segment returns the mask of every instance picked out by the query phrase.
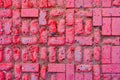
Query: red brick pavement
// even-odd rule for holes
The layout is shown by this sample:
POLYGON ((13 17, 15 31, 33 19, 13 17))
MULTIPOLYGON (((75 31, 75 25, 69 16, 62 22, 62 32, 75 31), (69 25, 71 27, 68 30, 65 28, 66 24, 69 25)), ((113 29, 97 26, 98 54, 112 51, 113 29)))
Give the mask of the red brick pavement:
POLYGON ((0 80, 120 80, 120 0, 0 0, 0 80))

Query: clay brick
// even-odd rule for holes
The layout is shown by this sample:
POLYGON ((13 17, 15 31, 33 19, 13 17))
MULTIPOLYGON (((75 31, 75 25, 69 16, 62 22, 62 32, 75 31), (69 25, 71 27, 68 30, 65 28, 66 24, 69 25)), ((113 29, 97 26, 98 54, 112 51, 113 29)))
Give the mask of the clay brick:
POLYGON ((29 33, 29 21, 27 20, 23 20, 22 23, 21 31, 23 35, 24 34, 25 35, 29 33))
POLYGON ((21 8, 21 0, 12 0, 12 3, 13 7, 18 8, 16 9, 21 8))
POLYGON ((84 57, 83 55, 84 59, 84 63, 89 64, 92 62, 92 54, 93 54, 91 49, 90 48, 86 48, 85 50, 84 48, 84 57))
MULTIPOLYGON (((10 72, 6 73, 6 80, 12 80, 13 76, 12 78, 12 74, 13 73, 10 72)), ((3 78, 3 80, 4 80, 4 79, 3 78)))
POLYGON ((112 0, 102 0, 102 7, 111 7, 112 0))
POLYGON ((45 47, 41 47, 40 50, 40 59, 45 61, 47 58, 47 48, 45 47))
POLYGON ((5 62, 11 62, 13 58, 12 53, 12 49, 8 47, 7 46, 4 50, 4 56, 5 62))
POLYGON ((65 73, 57 73, 56 76, 57 80, 65 80, 65 73))
POLYGON ((57 30, 60 35, 65 33, 65 19, 60 19, 58 25, 57 26, 57 30))
POLYGON ((22 75, 22 80, 29 80, 29 75, 25 73, 22 75))
POLYGON ((65 47, 60 47, 58 50, 58 60, 59 62, 65 60, 65 54, 66 56, 65 47))
POLYGON ((49 27, 48 25, 49 31, 49 32, 52 36, 53 35, 56 33, 57 29, 57 23, 54 19, 50 19, 48 22, 49 27))
POLYGON ((120 5, 119 0, 114 0, 112 4, 114 6, 118 6, 119 8, 120 5))
POLYGON ((17 80, 21 79, 22 75, 22 69, 21 65, 17 64, 15 64, 14 69, 15 75, 15 79, 17 80))
POLYGON ((85 8, 89 8, 93 6, 92 5, 93 0, 84 0, 84 6, 85 8))
POLYGON ((13 64, 11 63, 0 63, 0 70, 3 71, 7 71, 12 69, 13 68, 13 64))
POLYGON ((48 48, 49 56, 49 62, 55 62, 56 60, 56 47, 50 47, 48 48))
POLYGON ((70 46, 67 51, 66 54, 67 52, 67 60, 70 64, 71 63, 74 61, 74 47, 72 46, 70 46))
POLYGON ((48 7, 55 7, 56 5, 56 0, 48 0, 48 7))
POLYGON ((57 5, 60 6, 64 6, 65 2, 65 0, 57 0, 57 5))
POLYGON ((1 80, 5 80, 5 73, 1 71, 0 72, 0 76, 1 80))
POLYGON ((2 47, 0 47, 0 62, 4 61, 3 60, 4 48, 2 47))
POLYGON ((80 44, 78 45, 92 45, 92 37, 90 36, 85 37, 83 36, 75 36, 75 42, 78 43, 80 44))
POLYGON ((98 47, 94 47, 94 60, 99 61, 100 59, 101 48, 97 46, 98 47))
POLYGON ((18 9, 14 10, 13 11, 13 20, 12 18, 13 22, 13 25, 14 27, 19 26, 21 26, 21 21, 20 14, 20 10, 18 9))
POLYGON ((102 46, 102 63, 111 63, 111 51, 112 47, 109 45, 104 45, 106 46, 102 46))
POLYGON ((82 57, 83 53, 82 52, 82 48, 80 46, 76 46, 74 53, 75 55, 75 61, 78 62, 82 62, 82 57))
POLYGON ((7 45, 12 43, 12 39, 11 36, 0 36, 0 44, 6 44, 7 45))
POLYGON ((84 78, 83 73, 75 73, 75 80, 84 80, 84 78))
POLYGON ((41 41, 38 41, 42 44, 48 43, 47 42, 48 36, 48 32, 46 28, 40 28, 39 33, 39 40, 41 41))
POLYGON ((84 32, 83 19, 81 18, 75 18, 75 35, 79 35, 83 33, 84 32))
POLYGON ((8 34, 6 35, 11 34, 12 30, 12 19, 5 19, 4 22, 4 26, 3 27, 5 34, 8 34))
POLYGON ((94 80, 100 80, 100 66, 99 65, 95 65, 93 66, 94 76, 94 80))
POLYGON ((119 24, 120 18, 112 18, 112 35, 120 35, 120 29, 119 31, 120 28, 117 26, 120 26, 120 22, 119 24))
POLYGON ((102 16, 120 16, 120 8, 103 8, 102 11, 102 16))
POLYGON ((48 45, 53 46, 60 46, 65 44, 65 40, 64 37, 49 37, 48 41, 48 45))
POLYGON ((39 72, 39 64, 37 63, 27 63, 25 64, 26 63, 22 64, 22 72, 39 72))
POLYGON ((74 6, 74 0, 66 0, 66 8, 74 8, 75 4, 74 6))
POLYGON ((101 5, 101 0, 93 0, 93 7, 100 7, 101 5))
POLYGON ((52 9, 50 12, 50 16, 55 17, 62 16, 64 13, 64 9, 52 9))
POLYGON ((111 75, 109 74, 103 74, 102 77, 103 80, 110 80, 111 79, 111 75))
POLYGON ((45 10, 40 10, 39 17, 39 24, 42 25, 47 25, 47 11, 45 10))
POLYGON ((74 1, 75 3, 75 7, 78 8, 82 8, 83 6, 83 0, 76 0, 74 1))
POLYGON ((3 7, 3 0, 0 0, 0 7, 3 7))
POLYGON ((12 0, 4 0, 4 8, 8 8, 12 6, 12 0))
POLYGON ((34 37, 22 37, 21 39, 21 43, 24 44, 36 44, 38 40, 37 37, 33 36, 34 37))
POLYGON ((39 74, 37 73, 32 73, 31 76, 31 80, 39 80, 39 74))
POLYGON ((22 2, 21 6, 22 4, 22 8, 32 8, 33 6, 30 0, 22 0, 21 4, 22 2))
POLYGON ((112 34, 111 30, 112 32, 111 27, 112 27, 111 23, 111 21, 112 23, 111 18, 103 18, 103 22, 102 31, 102 35, 111 35, 112 34))
POLYGON ((53 64, 48 64, 48 72, 65 72, 65 64, 59 64, 51 63, 53 64))
POLYGON ((40 76, 42 79, 46 79, 47 68, 48 67, 43 65, 41 68, 40 72, 40 76))
POLYGON ((120 78, 120 75, 118 74, 113 74, 112 77, 113 80, 116 80, 120 78))
POLYGON ((14 47, 13 50, 13 57, 15 61, 21 60, 20 59, 20 54, 21 56, 20 48, 18 47, 14 47))
POLYGON ((42 8, 47 8, 48 4, 47 6, 48 3, 47 0, 40 0, 39 2, 39 6, 42 8))
POLYGON ((119 60, 120 62, 120 53, 119 55, 120 51, 120 46, 112 46, 112 53, 111 51, 112 57, 112 63, 120 63, 119 60))
POLYGON ((66 25, 68 26, 72 26, 74 23, 74 9, 67 9, 66 12, 66 25))
POLYGON ((103 38, 103 44, 107 44, 118 45, 120 44, 120 40, 119 42, 120 38, 118 37, 113 37, 115 38, 109 37, 105 38, 103 38))
POLYGON ((21 9, 21 17, 38 17, 38 9, 21 9), (32 13, 31 14, 31 12, 32 12, 32 13))
POLYGON ((101 39, 100 29, 94 29, 94 44, 96 44, 96 45, 100 43, 101 39))
POLYGON ((92 19, 90 19, 88 18, 85 22, 84 28, 85 30, 85 34, 91 34, 92 30, 92 19))
POLYGON ((74 73, 74 64, 66 64, 66 80, 74 80, 75 79, 74 76, 75 76, 74 73))
POLYGON ((81 64, 76 66, 76 71, 79 72, 88 72, 92 71, 92 65, 81 64))
POLYGON ((93 77, 91 72, 89 73, 84 73, 84 80, 92 80, 92 76, 93 77))
POLYGON ((26 48, 22 48, 21 52, 22 56, 22 62, 24 62, 24 63, 28 61, 28 49, 26 48))
POLYGON ((38 20, 32 20, 30 24, 30 30, 31 34, 37 34, 38 32, 39 27, 38 20))
POLYGON ((12 17, 12 10, 8 9, 2 9, 4 10, 0 10, 0 17, 12 17))
POLYGON ((66 28, 66 43, 71 44, 74 42, 74 27, 69 27, 71 28, 66 28))
POLYGON ((93 11, 93 26, 102 26, 102 12, 101 8, 94 8, 93 11))
POLYGON ((118 64, 104 64, 106 65, 102 65, 102 73, 120 73, 120 65, 118 64))

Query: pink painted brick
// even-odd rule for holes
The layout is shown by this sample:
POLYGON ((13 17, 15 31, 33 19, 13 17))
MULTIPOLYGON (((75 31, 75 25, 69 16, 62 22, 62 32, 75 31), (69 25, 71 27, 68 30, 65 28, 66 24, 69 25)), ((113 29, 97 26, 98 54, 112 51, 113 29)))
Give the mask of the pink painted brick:
POLYGON ((56 0, 48 0, 48 7, 55 7, 56 5, 56 0))
POLYGON ((103 22, 102 31, 102 35, 111 35, 113 33, 111 31, 113 30, 111 30, 112 26, 111 24, 112 20, 111 18, 103 18, 103 22))
POLYGON ((58 25, 57 26, 57 30, 60 35, 64 34, 65 32, 65 19, 60 19, 58 25))
POLYGON ((47 66, 43 65, 41 68, 40 72, 40 76, 42 79, 46 79, 48 77, 46 76, 47 70, 47 66))
POLYGON ((74 61, 74 47, 72 46, 70 46, 67 51, 66 54, 67 52, 67 60, 70 64, 71 63, 74 61))
POLYGON ((101 5, 101 0, 93 0, 93 7, 100 7, 101 5))
POLYGON ((50 63, 52 64, 48 64, 48 72, 65 72, 65 64, 60 64, 50 63))
POLYGON ((40 59, 46 61, 47 59, 47 48, 45 47, 41 47, 40 50, 40 59))
POLYGON ((119 24, 120 18, 112 18, 112 35, 120 35, 120 29, 119 31, 120 28, 117 26, 120 26, 120 22, 119 24))
POLYGON ((12 74, 13 73, 10 72, 6 73, 6 80, 12 80, 12 74))
POLYGON ((6 44, 7 45, 12 43, 12 37, 10 36, 0 36, 0 44, 6 44))
POLYGON ((120 51, 120 46, 112 46, 112 53, 111 51, 112 55, 112 58, 111 56, 112 60, 112 63, 120 63, 119 60, 120 62, 120 53, 119 55, 120 51))
POLYGON ((66 8, 74 8, 75 4, 74 6, 74 0, 66 0, 66 8))
POLYGON ((39 67, 40 67, 38 63, 27 63, 25 64, 26 63, 22 64, 22 72, 39 72, 39 67))
POLYGON ((118 64, 104 64, 106 65, 102 65, 102 73, 120 73, 120 65, 118 64))
POLYGON ((31 80, 39 80, 39 73, 31 73, 31 80))
POLYGON ((21 52, 22 56, 22 62, 24 63, 28 61, 28 49, 26 48, 22 48, 21 52))
POLYGON ((52 9, 50 12, 50 16, 55 17, 62 16, 64 13, 65 12, 64 9, 52 9))
POLYGON ((102 47, 102 63, 111 63, 111 50, 113 48, 109 45, 105 45, 103 46, 102 47))
POLYGON ((48 3, 47 0, 40 0, 39 3, 39 7, 43 8, 47 8, 48 4, 47 6, 48 3))
POLYGON ((17 8, 21 8, 21 0, 12 0, 13 7, 17 8))
POLYGON ((21 17, 38 17, 38 9, 22 9, 21 12, 21 17), (31 12, 32 12, 32 13, 31 14, 31 12))
POLYGON ((12 0, 4 0, 4 8, 8 8, 12 6, 12 0))
POLYGON ((115 6, 119 7, 120 5, 119 0, 114 0, 112 4, 114 6, 115 6))
POLYGON ((92 5, 93 0, 84 0, 84 6, 85 8, 89 8, 93 6, 92 5))
POLYGON ((61 46, 65 44, 65 38, 60 36, 61 37, 49 37, 48 41, 48 45, 53 46, 61 46))
POLYGON ((102 7, 111 7, 112 0, 103 0, 101 1, 102 3, 102 7))
POLYGON ((102 26, 102 12, 101 8, 94 8, 93 11, 93 26, 102 26))
POLYGON ((4 58, 5 62, 11 62, 13 60, 12 53, 12 49, 10 47, 6 47, 4 50, 4 58))
POLYGON ((15 75, 15 79, 17 80, 21 79, 22 75, 22 68, 20 64, 15 64, 14 69, 15 75))
POLYGON ((66 80, 74 80, 75 79, 74 76, 75 76, 74 71, 74 64, 66 64, 66 80))
POLYGON ((13 55, 14 53, 13 57, 15 61, 21 60, 20 59, 20 54, 21 56, 20 48, 18 47, 14 47, 13 50, 13 55))
POLYGON ((66 25, 68 26, 72 26, 74 23, 74 9, 67 9, 66 12, 66 25))
POLYGON ((5 80, 5 73, 1 71, 0 72, 0 76, 1 80, 5 80))

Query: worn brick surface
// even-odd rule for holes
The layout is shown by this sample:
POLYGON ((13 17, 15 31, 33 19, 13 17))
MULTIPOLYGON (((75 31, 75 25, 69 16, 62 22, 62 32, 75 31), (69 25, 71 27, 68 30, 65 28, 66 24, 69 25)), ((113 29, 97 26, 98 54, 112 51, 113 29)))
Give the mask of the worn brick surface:
POLYGON ((120 80, 120 0, 0 0, 0 80, 120 80))

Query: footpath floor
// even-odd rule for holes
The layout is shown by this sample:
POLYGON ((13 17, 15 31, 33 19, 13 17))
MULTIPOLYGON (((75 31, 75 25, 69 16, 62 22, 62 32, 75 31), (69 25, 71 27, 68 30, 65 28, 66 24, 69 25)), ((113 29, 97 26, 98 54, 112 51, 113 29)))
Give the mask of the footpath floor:
POLYGON ((120 80, 120 0, 0 0, 0 80, 120 80))

